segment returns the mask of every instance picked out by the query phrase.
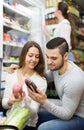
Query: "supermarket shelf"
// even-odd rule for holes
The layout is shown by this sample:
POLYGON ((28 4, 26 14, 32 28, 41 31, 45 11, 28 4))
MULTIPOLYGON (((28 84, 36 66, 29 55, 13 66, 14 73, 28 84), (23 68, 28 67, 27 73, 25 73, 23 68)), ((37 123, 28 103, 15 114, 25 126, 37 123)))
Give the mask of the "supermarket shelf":
POLYGON ((48 30, 49 29, 53 29, 56 28, 56 24, 50 24, 52 25, 47 25, 48 30))
POLYGON ((3 60, 3 63, 8 63, 6 64, 10 63, 8 64, 13 63, 18 63, 18 61, 14 61, 8 60, 3 60))
POLYGON ((12 46, 17 47, 21 47, 22 49, 23 45, 21 44, 19 44, 15 42, 10 42, 4 41, 3 44, 4 45, 12 46))
POLYGON ((77 47, 74 49, 84 51, 84 46, 83 48, 81 47, 77 47))
POLYGON ((50 14, 48 13, 54 12, 55 8, 56 7, 52 7, 50 8, 46 8, 45 11, 45 15, 50 14))
POLYGON ((19 27, 19 26, 8 23, 3 22, 5 23, 2 24, 6 27, 8 27, 21 32, 25 33, 30 34, 30 31, 28 31, 19 27))
POLYGON ((84 60, 79 60, 81 61, 73 61, 77 64, 84 63, 84 60))
POLYGON ((25 13, 18 9, 13 6, 11 6, 7 4, 4 2, 3 5, 4 7, 11 11, 23 16, 29 18, 30 19, 31 18, 30 15, 25 12, 25 13))
POLYGON ((44 4, 43 0, 14 0, 15 2, 19 4, 20 3, 23 5, 29 7, 27 6, 31 7, 29 6, 35 6, 40 8, 41 7, 42 7, 43 2, 44 4))

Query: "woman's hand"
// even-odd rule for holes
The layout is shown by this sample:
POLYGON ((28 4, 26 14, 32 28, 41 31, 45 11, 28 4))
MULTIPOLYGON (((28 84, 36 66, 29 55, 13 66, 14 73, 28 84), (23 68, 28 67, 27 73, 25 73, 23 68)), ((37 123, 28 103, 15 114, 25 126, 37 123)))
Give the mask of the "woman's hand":
POLYGON ((10 74, 14 72, 15 69, 18 69, 18 65, 14 64, 11 64, 9 68, 8 73, 10 73, 10 74))
POLYGON ((45 35, 49 40, 51 37, 46 26, 46 25, 43 27, 43 31, 45 35))
POLYGON ((28 88, 28 94, 32 99, 36 101, 42 105, 46 103, 47 98, 46 94, 41 91, 41 90, 37 88, 37 93, 32 91, 32 90, 28 88))
POLYGON ((15 98, 13 94, 9 99, 8 104, 10 106, 12 106, 15 102, 19 102, 23 100, 25 96, 25 92, 23 90, 22 95, 19 93, 18 94, 18 98, 15 98))

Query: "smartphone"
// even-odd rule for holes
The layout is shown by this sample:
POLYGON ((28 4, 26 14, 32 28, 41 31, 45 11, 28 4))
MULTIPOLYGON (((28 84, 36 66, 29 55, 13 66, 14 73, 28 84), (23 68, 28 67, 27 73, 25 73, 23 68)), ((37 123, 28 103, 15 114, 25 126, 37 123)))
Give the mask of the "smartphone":
POLYGON ((38 93, 36 89, 37 89, 37 87, 34 82, 29 79, 25 79, 25 82, 27 86, 28 87, 34 92, 38 93))

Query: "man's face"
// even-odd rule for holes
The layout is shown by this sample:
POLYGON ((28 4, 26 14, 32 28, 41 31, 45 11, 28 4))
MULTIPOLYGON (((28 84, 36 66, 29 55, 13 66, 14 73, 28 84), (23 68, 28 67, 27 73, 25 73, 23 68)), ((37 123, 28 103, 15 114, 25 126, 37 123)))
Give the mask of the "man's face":
POLYGON ((54 48, 56 49, 46 49, 46 54, 48 66, 49 69, 53 71, 55 70, 59 70, 63 67, 64 63, 64 59, 60 53, 58 48, 54 48))

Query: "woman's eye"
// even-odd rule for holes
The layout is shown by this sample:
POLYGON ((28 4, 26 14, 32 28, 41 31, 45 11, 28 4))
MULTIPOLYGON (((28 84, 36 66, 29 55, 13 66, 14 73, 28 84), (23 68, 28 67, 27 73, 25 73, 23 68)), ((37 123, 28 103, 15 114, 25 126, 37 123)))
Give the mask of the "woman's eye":
POLYGON ((36 58, 39 58, 39 56, 36 56, 36 58))
POLYGON ((27 55, 30 57, 32 57, 32 55, 27 55))
MULTIPOLYGON (((28 55, 29 57, 33 57, 33 55, 28 55)), ((39 58, 39 56, 35 56, 35 58, 39 58)))

